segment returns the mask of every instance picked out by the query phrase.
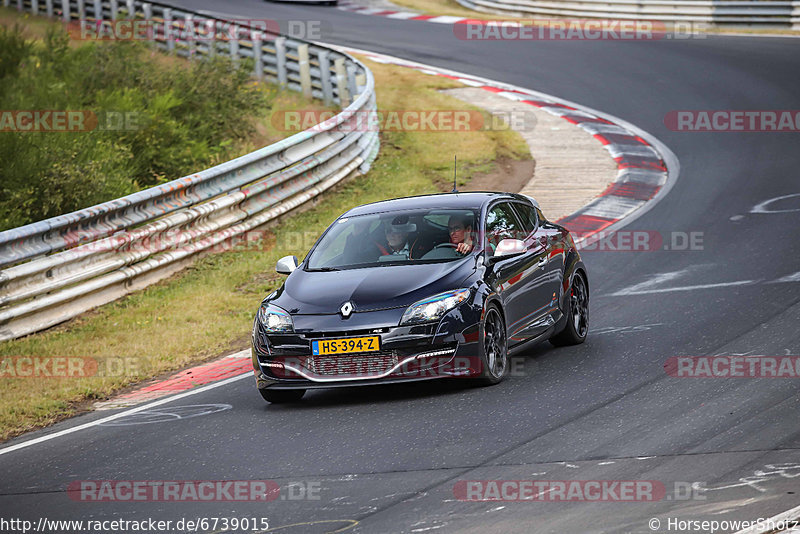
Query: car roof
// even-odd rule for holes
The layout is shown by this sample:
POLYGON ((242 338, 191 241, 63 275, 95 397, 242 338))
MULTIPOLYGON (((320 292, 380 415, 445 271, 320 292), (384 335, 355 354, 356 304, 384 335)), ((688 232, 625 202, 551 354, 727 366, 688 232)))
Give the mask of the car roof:
POLYGON ((531 203, 538 207, 538 203, 532 198, 521 194, 484 191, 469 191, 471 192, 444 193, 405 197, 367 204, 353 208, 342 216, 352 216, 413 209, 478 209, 494 199, 519 200, 531 203))

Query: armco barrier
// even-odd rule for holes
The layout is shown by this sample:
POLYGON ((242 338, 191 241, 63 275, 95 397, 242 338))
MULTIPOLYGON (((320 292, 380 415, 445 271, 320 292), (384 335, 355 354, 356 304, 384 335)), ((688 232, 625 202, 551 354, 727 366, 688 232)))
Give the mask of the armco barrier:
POLYGON ((671 23, 697 23, 724 26, 758 26, 789 29, 800 29, 800 1, 796 0, 581 0, 455 0, 462 6, 479 11, 522 16, 538 16, 580 18, 597 18, 617 20, 647 20, 671 23))
POLYGON ((255 76, 339 105, 345 110, 320 125, 221 165, 109 202, 0 233, 0 340, 12 339, 46 328, 155 282, 187 266, 200 253, 255 228, 312 199, 351 174, 367 171, 379 148, 378 132, 354 127, 358 111, 376 110, 373 76, 369 69, 350 55, 300 40, 250 31, 246 39, 223 41, 208 39, 208 32, 229 21, 202 16, 208 24, 195 28, 191 22, 195 14, 161 4, 136 0, 16 0, 16 8, 71 20, 110 20, 119 17, 164 21, 177 30, 174 38, 158 37, 157 46, 188 57, 228 54, 233 61, 252 59, 255 76))

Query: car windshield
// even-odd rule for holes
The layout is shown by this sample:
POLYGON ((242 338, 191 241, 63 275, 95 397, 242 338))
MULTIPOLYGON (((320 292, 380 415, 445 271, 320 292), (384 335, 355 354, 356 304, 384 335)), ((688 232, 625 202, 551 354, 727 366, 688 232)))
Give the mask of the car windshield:
POLYGON ((442 209, 398 211, 340 218, 329 228, 308 259, 306 269, 311 270, 328 270, 390 265, 455 261, 476 252, 475 222, 478 218, 477 212, 470 210, 442 209))

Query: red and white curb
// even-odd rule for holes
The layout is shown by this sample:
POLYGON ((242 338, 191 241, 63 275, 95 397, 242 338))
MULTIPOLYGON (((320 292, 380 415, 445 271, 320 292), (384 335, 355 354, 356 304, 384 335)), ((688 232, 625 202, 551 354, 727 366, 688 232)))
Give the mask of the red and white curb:
POLYGON ((421 21, 444 24, 449 24, 462 23, 467 21, 478 22, 474 20, 462 17, 442 15, 441 16, 431 15, 424 15, 416 12, 408 11, 402 11, 366 6, 350 2, 339 2, 338 9, 364 15, 381 16, 396 19, 421 21))
POLYGON ((469 86, 493 92, 502 97, 536 107, 583 129, 600 142, 618 166, 617 178, 594 200, 574 213, 557 221, 579 236, 575 241, 590 241, 592 235, 602 231, 609 232, 628 224, 645 213, 672 187, 679 173, 678 159, 665 145, 648 133, 621 119, 566 100, 532 90, 382 54, 351 48, 332 46, 349 53, 360 54, 375 62, 411 68, 426 74, 445 77, 469 86))
POLYGON ((252 364, 250 350, 246 349, 214 361, 180 371, 165 379, 139 387, 130 392, 117 396, 110 400, 96 403, 92 407, 96 410, 108 410, 128 407, 170 395, 190 390, 200 386, 238 376, 252 371, 252 364))

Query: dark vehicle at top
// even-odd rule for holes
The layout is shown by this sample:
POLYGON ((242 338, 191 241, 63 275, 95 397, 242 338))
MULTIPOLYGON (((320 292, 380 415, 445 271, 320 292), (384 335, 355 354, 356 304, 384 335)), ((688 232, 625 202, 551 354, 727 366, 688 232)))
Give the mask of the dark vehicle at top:
POLYGON ((536 201, 524 195, 486 192, 468 192, 411 197, 373 203, 352 209, 333 222, 299 265, 296 256, 279 259, 276 271, 289 275, 282 287, 264 299, 258 311, 252 331, 252 358, 258 389, 267 402, 298 401, 307 389, 448 378, 467 378, 486 386, 501 381, 508 372, 508 356, 546 339, 556 346, 583 343, 588 331, 588 280, 584 264, 568 230, 545 219, 536 201))

